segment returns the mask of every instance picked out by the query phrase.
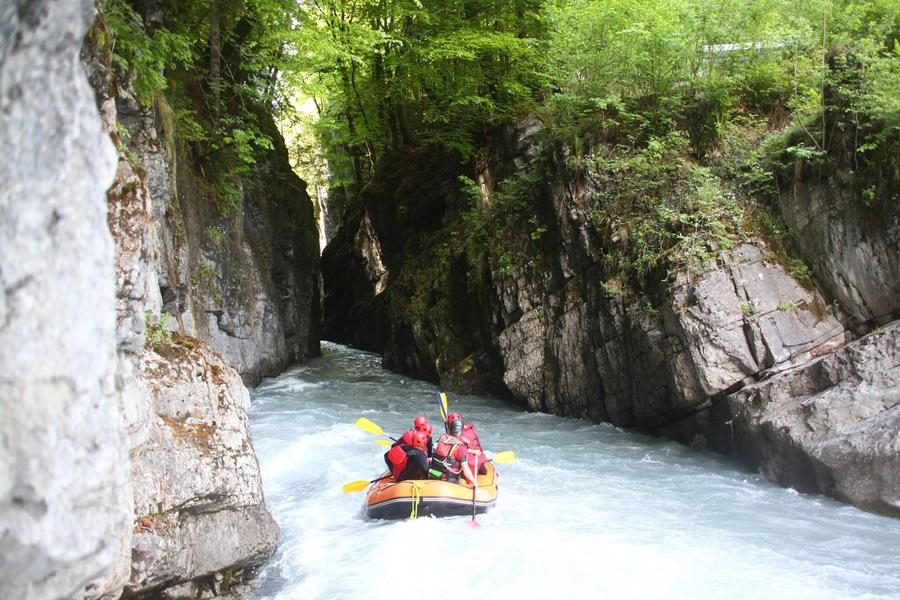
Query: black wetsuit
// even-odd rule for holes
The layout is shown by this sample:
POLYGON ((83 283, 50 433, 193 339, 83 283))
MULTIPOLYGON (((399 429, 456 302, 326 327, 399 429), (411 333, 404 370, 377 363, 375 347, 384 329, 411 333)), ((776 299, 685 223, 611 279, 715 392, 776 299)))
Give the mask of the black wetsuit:
POLYGON ((399 480, 420 479, 427 479, 429 462, 425 452, 416 448, 409 448, 407 451, 407 461, 406 466, 400 475, 399 480))

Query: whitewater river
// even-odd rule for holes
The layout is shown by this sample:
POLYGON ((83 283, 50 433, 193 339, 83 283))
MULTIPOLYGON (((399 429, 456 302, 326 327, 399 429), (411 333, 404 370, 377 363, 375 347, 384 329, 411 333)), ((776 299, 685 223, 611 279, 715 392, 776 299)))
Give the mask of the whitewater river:
POLYGON ((391 522, 366 521, 362 508, 365 493, 343 494, 341 484, 380 475, 384 448, 373 443, 376 437, 353 426, 362 415, 396 436, 409 426, 417 413, 439 421, 436 387, 381 370, 379 356, 323 343, 323 357, 264 382, 253 391, 252 428, 269 506, 281 528, 281 545, 244 597, 255 599, 418 599, 452 593, 452 598, 478 599, 685 598, 900 598, 900 520, 872 515, 821 497, 807 496, 774 485, 717 455, 580 420, 528 413, 494 400, 449 394, 450 408, 476 423, 487 451, 516 450, 517 462, 500 466, 501 486, 496 508, 478 518, 481 528, 471 528, 471 517, 391 522))

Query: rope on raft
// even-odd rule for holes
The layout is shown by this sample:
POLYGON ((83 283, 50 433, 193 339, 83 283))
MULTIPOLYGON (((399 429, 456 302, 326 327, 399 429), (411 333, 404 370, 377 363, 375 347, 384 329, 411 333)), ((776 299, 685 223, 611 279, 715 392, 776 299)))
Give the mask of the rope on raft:
POLYGON ((420 481, 410 481, 411 485, 411 509, 410 518, 415 519, 418 515, 418 509, 421 496, 421 492, 424 488, 424 482, 420 481))

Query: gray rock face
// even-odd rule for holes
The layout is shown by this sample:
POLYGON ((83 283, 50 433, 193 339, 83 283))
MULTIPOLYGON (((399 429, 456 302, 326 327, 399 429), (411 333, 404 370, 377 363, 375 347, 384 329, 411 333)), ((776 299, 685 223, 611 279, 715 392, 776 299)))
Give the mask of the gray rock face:
MULTIPOLYGON (((655 318, 634 319, 635 307, 622 306, 570 284, 561 290, 533 293, 522 304, 534 307, 542 296, 548 300, 526 312, 498 335, 499 346, 505 363, 504 382, 514 395, 525 400, 531 408, 555 413, 606 419, 620 425, 651 428, 677 419, 705 405, 709 399, 742 382, 806 362, 815 353, 824 353, 841 345, 846 338, 842 325, 826 311, 822 298, 792 280, 779 265, 765 261, 766 249, 762 242, 744 245, 722 255, 721 266, 695 277, 682 276, 673 287, 666 303, 655 318)), ((521 307, 519 298, 504 297, 505 310, 514 313, 521 307)), ((518 292, 528 287, 513 286, 518 292)))
POLYGON ((858 323, 869 322, 883 324, 900 317, 900 210, 895 203, 888 200, 877 208, 866 208, 861 199, 854 197, 843 189, 841 182, 830 179, 823 184, 799 181, 787 192, 782 194, 779 204, 781 214, 804 256, 818 278, 858 323))
POLYGON ((735 454, 773 480, 803 491, 823 493, 875 512, 900 516, 900 340, 900 323, 896 323, 829 354, 729 395, 716 406, 680 424, 673 432, 682 437, 700 434, 714 449, 735 454))
POLYGON ((140 375, 149 414, 149 439, 135 450, 132 477, 134 493, 135 519, 130 580, 125 595, 137 595, 209 576, 227 569, 234 571, 259 563, 275 551, 279 530, 265 507, 258 464, 251 444, 248 419, 249 395, 236 371, 224 362, 220 356, 198 340, 178 337, 173 343, 161 342, 141 357, 140 375))
POLYGON ((0 179, 0 549, 0 597, 15 599, 93 597, 108 592, 100 578, 114 566, 120 553, 121 532, 129 527, 127 483, 128 455, 115 380, 116 364, 113 247, 108 229, 105 192, 116 169, 114 147, 103 133, 92 93, 77 56, 94 11, 92 1, 4 2, 0 8, 0 179))
MULTIPOLYGON (((117 100, 120 124, 129 131, 128 146, 146 171, 151 210, 159 241, 159 258, 156 274, 164 311, 172 316, 169 328, 209 342, 241 374, 248 386, 256 383, 264 376, 280 372, 288 363, 318 355, 319 269, 317 231, 305 185, 291 170, 280 138, 275 137, 276 148, 267 161, 258 165, 262 189, 244 188, 237 208, 229 212, 218 207, 208 191, 209 186, 192 171, 190 158, 179 150, 170 110, 162 100, 151 110, 145 110, 123 92, 117 100)), ((271 135, 279 136, 273 125, 271 135)))
MULTIPOLYGON (((403 169, 366 188, 385 192, 363 195, 364 210, 381 215, 371 228, 349 224, 328 250, 332 286, 325 295, 344 296, 329 319, 347 331, 365 329, 363 315, 376 314, 384 323, 380 328, 386 365, 419 376, 433 368, 443 386, 487 392, 492 376, 507 394, 533 410, 593 419, 665 434, 688 443, 704 442, 719 450, 734 453, 783 484, 826 493, 871 510, 891 512, 898 493, 896 459, 897 420, 890 382, 856 387, 857 373, 895 370, 896 361, 887 350, 862 359, 841 357, 850 336, 820 291, 805 289, 779 264, 763 240, 748 237, 737 247, 716 252, 714 263, 682 271, 629 295, 609 272, 604 258, 627 244, 628 230, 602 230, 592 220, 595 199, 604 197, 586 175, 568 169, 566 149, 556 149, 544 191, 528 207, 544 216, 546 242, 533 259, 492 269, 484 258, 461 277, 452 273, 417 301, 448 307, 416 316, 402 311, 410 303, 408 288, 392 294, 392 285, 414 275, 402 270, 424 251, 417 243, 453 249, 455 230, 427 238, 390 214, 389 205, 399 214, 414 201, 404 193, 427 179, 434 190, 450 187, 434 181, 439 168, 423 169, 425 178, 403 169), (363 268, 367 257, 360 241, 374 236, 381 245, 388 286, 378 297, 363 268), (750 393, 772 395, 771 405, 788 406, 786 398, 819 398, 804 409, 770 414, 750 411, 750 393), (744 425, 747 452, 724 443, 722 425, 728 422, 727 436, 738 435, 737 415, 755 415, 756 425, 744 425), (814 408, 824 420, 815 427, 802 412, 814 408), (465 387, 480 376, 489 383, 481 388, 465 387), (799 385, 824 369, 817 384, 799 385), (346 297, 371 298, 367 303, 350 304, 346 297), (809 427, 818 428, 819 435, 806 436, 809 427), (863 394, 867 401, 847 400, 863 394)), ((830 231, 840 209, 828 208, 830 217, 809 217, 808 228, 797 227, 811 254, 825 253, 818 268, 845 286, 846 306, 856 306, 861 320, 889 318, 898 297, 896 228, 889 217, 885 235, 871 237, 855 214, 830 231)), ((483 192, 490 192, 501 177, 529 165, 538 155, 538 122, 528 119, 498 147, 481 151, 477 179, 483 192)), ((502 248, 521 255, 536 250, 528 231, 503 229, 502 248)), ((896 328, 886 333, 884 344, 899 344, 896 328)), ((819 211, 797 208, 797 220, 819 211)), ((455 202, 448 198, 443 210, 452 210, 455 202)))
MULTIPOLYGON (((141 169, 134 166, 130 157, 121 156, 115 180, 108 191, 109 227, 115 242, 115 254, 118 373, 122 411, 127 425, 131 475, 128 491, 132 517, 120 533, 118 545, 123 551, 115 568, 106 576, 106 588, 131 595, 162 594, 170 598, 196 597, 211 586, 220 591, 219 581, 237 580, 241 570, 268 557, 275 548, 278 531, 263 501, 258 467, 250 439, 247 418, 250 399, 236 371, 210 348, 195 339, 179 336, 174 344, 160 319, 162 304, 160 280, 169 274, 163 263, 169 256, 160 251, 160 223, 166 222, 152 196, 169 189, 166 156, 149 154, 141 169)), ((117 138, 117 100, 109 95, 103 64, 91 59, 89 47, 86 53, 108 133, 117 138)))

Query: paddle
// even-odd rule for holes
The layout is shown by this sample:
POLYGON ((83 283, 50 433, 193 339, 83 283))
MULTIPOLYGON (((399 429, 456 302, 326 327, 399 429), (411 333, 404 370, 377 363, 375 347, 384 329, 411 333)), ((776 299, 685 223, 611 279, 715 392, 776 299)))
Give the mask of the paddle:
POLYGON ((371 484, 382 480, 391 477, 391 475, 388 475, 368 481, 366 480, 358 480, 344 484, 342 488, 345 493, 349 493, 361 491, 367 487, 371 484))
MULTIPOLYGON (((378 435, 384 435, 394 441, 398 441, 394 438, 385 433, 381 427, 375 423, 364 417, 360 417, 355 424, 355 425, 367 432, 378 435)), ((381 442, 387 442, 387 439, 375 442, 384 445, 392 445, 389 443, 382 444, 381 442)))
POLYGON ((475 481, 473 481, 473 487, 472 510, 472 516, 471 527, 476 528, 481 528, 476 519, 476 504, 477 482, 477 474, 475 477, 475 481))
POLYGON ((448 408, 448 400, 446 394, 440 391, 438 401, 439 399, 439 413, 443 422, 445 426, 445 432, 446 432, 448 425, 447 426, 448 408))
POLYGON ((392 442, 388 440, 384 439, 376 439, 378 440, 374 440, 374 443, 378 445, 385 446, 387 447, 392 446, 392 442))
POLYGON ((516 456, 515 452, 511 450, 506 450, 498 453, 488 460, 495 463, 500 464, 510 464, 516 461, 516 456))

